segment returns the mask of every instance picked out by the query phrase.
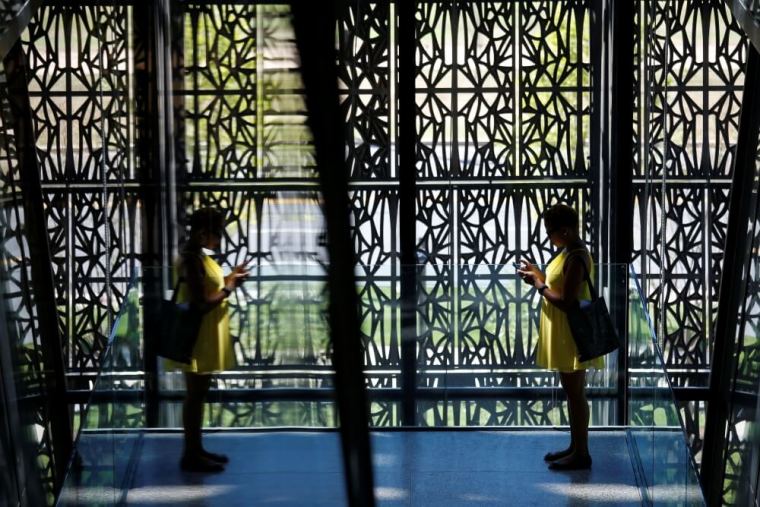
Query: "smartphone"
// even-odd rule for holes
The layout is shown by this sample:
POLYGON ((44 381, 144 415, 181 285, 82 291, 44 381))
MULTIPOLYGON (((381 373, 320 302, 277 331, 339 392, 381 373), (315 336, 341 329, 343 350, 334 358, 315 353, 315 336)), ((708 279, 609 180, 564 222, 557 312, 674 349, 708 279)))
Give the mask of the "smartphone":
POLYGON ((512 265, 517 269, 521 269, 523 267, 521 263, 519 262, 513 262, 512 265))
POLYGON ((258 256, 257 254, 252 252, 248 252, 244 258, 244 264, 247 265, 254 263, 255 259, 256 261, 258 256))

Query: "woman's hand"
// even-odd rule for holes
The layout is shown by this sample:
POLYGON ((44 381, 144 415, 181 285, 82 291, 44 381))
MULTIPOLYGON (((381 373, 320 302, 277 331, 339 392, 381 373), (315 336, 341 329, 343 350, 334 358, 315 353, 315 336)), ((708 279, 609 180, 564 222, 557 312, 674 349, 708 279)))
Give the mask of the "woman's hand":
POLYGON ((232 272, 233 275, 235 275, 236 279, 241 280, 246 277, 248 276, 249 272, 247 267, 245 264, 236 265, 232 272))
POLYGON ((535 274, 527 270, 518 270, 518 274, 523 281, 528 284, 535 287, 537 282, 537 278, 535 274))
POLYGON ((517 272, 521 279, 525 282, 534 287, 538 284, 543 284, 545 280, 545 275, 532 263, 526 259, 521 259, 520 262, 521 265, 517 272))
POLYGON ((241 265, 236 266, 230 274, 224 277, 225 287, 229 289, 229 290, 233 290, 240 285, 249 273, 246 266, 241 264, 241 265))

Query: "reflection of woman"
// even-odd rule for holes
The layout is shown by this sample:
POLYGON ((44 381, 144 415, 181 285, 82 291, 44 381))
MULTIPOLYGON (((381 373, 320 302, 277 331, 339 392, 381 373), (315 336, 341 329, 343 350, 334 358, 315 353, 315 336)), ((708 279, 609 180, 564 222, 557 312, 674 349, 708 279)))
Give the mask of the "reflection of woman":
POLYGON ((177 267, 177 273, 187 283, 181 283, 177 302, 191 301, 204 314, 190 365, 172 363, 175 367, 183 369, 186 383, 186 397, 183 404, 184 450, 180 465, 184 471, 211 472, 222 471, 228 460, 226 456, 206 451, 202 446, 201 433, 205 398, 209 390, 212 374, 233 367, 234 357, 230 337, 227 298, 247 274, 243 266, 237 266, 229 276, 224 276, 221 268, 208 253, 219 248, 223 231, 223 218, 220 212, 211 208, 203 208, 194 212, 190 220, 190 236, 182 251, 177 267))
POLYGON ((560 470, 587 469, 592 463, 588 448, 589 408, 585 392, 585 369, 590 368, 603 368, 603 357, 582 363, 578 361, 576 345, 572 337, 565 312, 580 299, 590 299, 589 288, 585 281, 586 273, 593 273, 593 261, 579 234, 579 220, 575 210, 563 204, 557 204, 545 211, 543 218, 547 236, 554 245, 563 249, 547 267, 545 275, 528 260, 523 259, 518 273, 524 281, 534 286, 543 297, 542 301, 536 363, 543 368, 559 371, 562 387, 567 397, 571 436, 569 448, 560 451, 547 453, 544 459, 550 463, 549 468, 560 470))

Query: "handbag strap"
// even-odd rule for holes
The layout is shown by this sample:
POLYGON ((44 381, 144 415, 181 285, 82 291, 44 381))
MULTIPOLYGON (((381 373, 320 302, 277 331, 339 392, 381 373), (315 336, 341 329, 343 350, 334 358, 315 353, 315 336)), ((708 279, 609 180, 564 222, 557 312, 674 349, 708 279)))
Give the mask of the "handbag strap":
MULTIPOLYGON (((590 278, 590 273, 585 261, 582 263, 585 274, 585 281, 587 282, 592 299, 593 300, 598 299, 598 295, 595 287, 590 278)), ((578 249, 568 252, 568 257, 575 252, 582 252, 587 253, 586 249, 578 249)))

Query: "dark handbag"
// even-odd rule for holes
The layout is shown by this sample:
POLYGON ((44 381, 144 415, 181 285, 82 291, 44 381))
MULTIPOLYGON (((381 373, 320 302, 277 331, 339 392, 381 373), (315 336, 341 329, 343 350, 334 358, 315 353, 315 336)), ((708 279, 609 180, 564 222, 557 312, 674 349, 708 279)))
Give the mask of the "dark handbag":
POLYGON ((578 358, 582 363, 607 354, 620 347, 620 341, 611 318, 604 299, 598 295, 590 279, 588 270, 584 264, 586 275, 585 279, 589 286, 592 300, 579 300, 577 304, 566 312, 570 329, 578 351, 578 358))
POLYGON ((160 334, 157 344, 157 355, 164 357, 180 363, 190 364, 192 360, 192 352, 198 337, 203 314, 196 306, 189 303, 177 303, 176 300, 179 287, 184 278, 180 278, 174 288, 171 300, 167 301, 162 299, 160 307, 159 317, 160 334))

